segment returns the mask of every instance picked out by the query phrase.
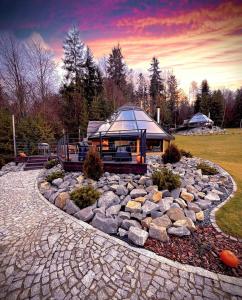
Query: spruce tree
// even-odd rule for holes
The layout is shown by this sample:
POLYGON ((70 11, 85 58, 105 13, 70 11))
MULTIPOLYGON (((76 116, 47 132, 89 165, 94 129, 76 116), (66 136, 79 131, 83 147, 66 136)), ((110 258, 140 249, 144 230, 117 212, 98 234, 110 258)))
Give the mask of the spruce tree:
POLYGON ((221 91, 219 90, 212 92, 210 107, 210 116, 216 126, 221 126, 223 120, 224 108, 224 99, 221 91))
POLYGON ((142 73, 141 72, 138 76, 137 85, 138 85, 136 94, 137 100, 137 104, 141 107, 146 111, 150 110, 149 109, 148 97, 147 90, 147 86, 146 81, 142 73))
POLYGON ((122 90, 124 90, 126 83, 126 66, 124 62, 123 57, 119 43, 118 46, 117 46, 112 49, 112 53, 109 56, 107 64, 107 72, 109 79, 110 79, 122 90))
POLYGON ((153 57, 149 71, 151 72, 150 79, 150 90, 149 90, 151 98, 151 113, 154 117, 155 114, 157 105, 159 105, 161 94, 161 93, 164 89, 163 82, 160 75, 161 71, 159 67, 159 62, 157 58, 153 57))
POLYGON ((235 103, 234 110, 234 123, 235 127, 240 127, 241 122, 242 118, 242 88, 241 88, 236 91, 235 103))
POLYGON ((176 125, 176 120, 178 105, 178 101, 179 95, 177 79, 176 79, 175 75, 171 74, 168 78, 167 83, 167 91, 168 95, 167 104, 169 112, 170 118, 170 125, 176 125))
POLYGON ((209 86, 207 80, 203 80, 201 86, 201 103, 200 108, 202 113, 208 116, 210 112, 211 106, 211 95, 209 86))

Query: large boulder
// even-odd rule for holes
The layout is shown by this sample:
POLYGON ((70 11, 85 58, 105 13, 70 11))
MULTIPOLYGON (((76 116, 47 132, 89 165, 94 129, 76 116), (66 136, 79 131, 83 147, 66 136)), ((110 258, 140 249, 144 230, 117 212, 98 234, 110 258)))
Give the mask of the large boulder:
POLYGON ((40 191, 43 195, 47 190, 51 189, 51 186, 49 182, 45 181, 45 182, 40 183, 39 188, 40 191))
POLYGON ((107 218, 102 215, 96 214, 91 223, 92 226, 99 229, 104 232, 111 234, 116 234, 118 230, 119 224, 119 222, 117 218, 107 218))
POLYGON ((181 188, 175 188, 177 189, 173 189, 171 192, 171 196, 175 199, 179 198, 181 192, 181 188))
POLYGON ((128 194, 128 190, 125 186, 121 185, 119 185, 116 190, 116 194, 120 196, 126 196, 128 194))
POLYGON ((119 212, 121 208, 121 205, 119 204, 111 206, 110 207, 106 209, 106 216, 108 216, 117 215, 119 212))
POLYGON ((188 202, 188 209, 191 210, 192 210, 196 213, 200 211, 201 211, 201 209, 197 204, 188 202))
POLYGON ((141 226, 139 222, 135 220, 132 220, 127 219, 123 220, 123 221, 121 225, 121 227, 127 230, 132 226, 136 227, 141 228, 141 226))
POLYGON ((173 207, 174 208, 170 208, 167 212, 168 217, 173 221, 175 221, 180 220, 185 218, 185 216, 183 210, 181 208, 173 207))
POLYGON ((133 200, 129 201, 125 207, 125 211, 133 213, 140 213, 141 211, 141 204, 140 202, 132 201, 133 200))
POLYGON ((172 235, 178 236, 182 237, 180 236, 186 236, 190 235, 190 232, 188 228, 184 226, 179 226, 181 227, 172 227, 168 228, 168 233, 172 235))
POLYGON ((133 198, 133 199, 138 197, 142 197, 146 195, 147 193, 145 189, 137 188, 133 189, 130 193, 131 198, 133 198))
POLYGON ((180 197, 188 202, 190 202, 194 200, 194 195, 183 190, 181 193, 180 197))
POLYGON ((182 199, 180 198, 178 198, 174 200, 175 202, 175 203, 179 204, 180 207, 183 208, 187 207, 187 203, 182 199))
POLYGON ((180 227, 184 226, 188 228, 191 232, 192 231, 196 230, 196 228, 193 222, 190 218, 186 217, 188 218, 182 219, 184 220, 179 220, 173 223, 173 226, 176 227, 180 227))
POLYGON ((75 217, 80 220, 87 222, 91 221, 91 220, 93 217, 94 216, 93 207, 89 206, 90 207, 87 207, 74 214, 75 217))
POLYGON ((151 223, 150 226, 149 231, 149 235, 150 237, 160 241, 165 242, 169 241, 169 236, 168 238, 167 232, 165 227, 159 226, 153 223, 151 223))
POLYGON ((120 211, 118 215, 119 218, 124 220, 125 219, 130 219, 130 212, 126 212, 120 211))
POLYGON ((159 204, 157 204, 148 200, 147 200, 142 207, 142 209, 143 213, 148 214, 152 212, 153 211, 159 210, 160 208, 159 204))
POLYGON ((184 209, 185 216, 189 218, 194 222, 196 221, 196 215, 194 211, 192 210, 184 209))
POLYGON ((79 211, 80 211, 80 208, 71 200, 69 201, 68 201, 65 207, 64 208, 64 209, 68 214, 73 215, 79 211))
POLYGON ((144 197, 140 197, 133 199, 134 201, 139 202, 142 204, 146 201, 146 198, 144 197))
POLYGON ((69 193, 65 192, 63 192, 59 194, 58 195, 55 200, 55 205, 61 209, 65 209, 63 208, 65 207, 67 203, 70 199, 69 193))
POLYGON ((145 243, 148 237, 148 232, 137 227, 131 226, 129 229, 128 236, 129 240, 133 242, 136 245, 140 246, 144 246, 145 243))
POLYGON ((119 204, 120 202, 120 200, 118 196, 112 191, 107 191, 109 192, 106 192, 99 198, 98 203, 98 207, 103 207, 103 206, 107 208, 113 205, 119 204))
POLYGON ((141 219, 141 223, 142 227, 147 228, 149 228, 152 221, 153 221, 152 217, 148 217, 144 218, 142 221, 141 219))
POLYGON ((199 200, 195 202, 197 203, 196 204, 203 210, 208 209, 206 208, 210 207, 212 202, 208 200, 199 200))
POLYGON ((220 198, 218 194, 213 192, 209 192, 205 197, 204 199, 209 201, 213 201, 211 202, 216 201, 220 201, 220 198))
POLYGON ((169 227, 172 223, 170 219, 167 215, 163 215, 163 216, 153 219, 152 224, 154 224, 160 227, 164 227, 165 228, 169 227))
POLYGON ((152 196, 152 201, 156 203, 160 202, 162 198, 162 192, 160 191, 155 191, 152 196))
POLYGON ((165 212, 170 209, 170 208, 172 204, 174 199, 172 198, 174 197, 166 197, 162 199, 159 203, 160 209, 159 207, 160 211, 165 212))
POLYGON ((61 178, 56 178, 58 179, 54 179, 52 182, 52 184, 58 187, 63 183, 63 179, 61 178))
POLYGON ((203 211, 199 211, 201 212, 197 212, 196 215, 196 219, 199 221, 203 221, 204 219, 204 215, 203 211))

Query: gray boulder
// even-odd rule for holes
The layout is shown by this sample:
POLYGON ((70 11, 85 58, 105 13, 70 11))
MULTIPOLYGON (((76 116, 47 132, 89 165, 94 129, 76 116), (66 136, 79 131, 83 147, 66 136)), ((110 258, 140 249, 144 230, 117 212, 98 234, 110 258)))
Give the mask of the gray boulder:
POLYGON ((120 196, 126 196, 128 194, 128 190, 125 186, 121 185, 119 185, 116 190, 116 194, 120 196))
POLYGON ((192 210, 196 213, 200 211, 201 211, 201 209, 197 204, 190 202, 188 202, 188 209, 191 210, 192 210))
POLYGON ((94 215, 93 209, 90 205, 89 207, 87 207, 74 214, 74 216, 78 219, 83 221, 88 222, 92 219, 94 215))
POLYGON ((194 211, 192 210, 184 209, 185 216, 189 218, 194 222, 196 221, 196 215, 194 211))
POLYGON ((91 225, 100 230, 106 233, 112 234, 116 234, 118 230, 119 224, 119 222, 117 218, 107 218, 99 214, 96 214, 91 223, 91 225))
POLYGON ((52 182, 52 184, 58 187, 63 183, 63 179, 61 178, 56 178, 58 179, 54 179, 52 182))
POLYGON ((167 234, 166 228, 164 227, 159 226, 155 224, 151 223, 149 230, 149 236, 152 238, 156 239, 160 241, 165 242, 169 241, 169 236, 167 234))
POLYGON ((120 202, 120 200, 118 196, 112 191, 107 191, 109 192, 106 192, 99 198, 98 203, 98 207, 103 207, 103 206, 107 208, 113 205, 119 204, 120 202))
POLYGON ((188 228, 184 226, 179 226, 181 227, 172 227, 168 228, 168 233, 172 235, 178 236, 182 237, 180 236, 189 236, 190 234, 190 232, 188 228))
POLYGON ((175 199, 179 198, 181 191, 181 189, 179 188, 175 188, 177 189, 173 189, 171 192, 171 196, 175 199))
POLYGON ((159 204, 157 204, 148 200, 147 200, 142 207, 142 209, 143 213, 148 214, 152 212, 152 211, 156 211, 160 209, 160 208, 159 204))
POLYGON ((208 209, 206 208, 210 207, 212 202, 208 200, 203 200, 199 199, 201 200, 196 201, 196 204, 203 210, 208 209))
POLYGON ((69 201, 68 201, 65 207, 64 208, 64 209, 68 214, 73 215, 79 211, 80 211, 80 208, 71 200, 69 201))
POLYGON ((124 237, 128 235, 128 231, 124 230, 126 229, 120 228, 118 230, 118 234, 120 237, 124 237))
POLYGON ((121 227, 125 229, 126 230, 130 230, 128 229, 132 226, 139 228, 141 228, 141 226, 139 222, 135 220, 132 220, 127 219, 123 220, 123 221, 121 225, 121 227))
POLYGON ((106 216, 108 216, 117 215, 119 212, 121 208, 121 205, 117 204, 117 205, 110 206, 110 207, 106 209, 106 216))
POLYGON ((119 218, 124 220, 125 219, 130 219, 130 214, 131 213, 127 212, 120 211, 118 215, 119 218))
POLYGON ((128 237, 130 241, 131 241, 136 245, 143 246, 145 243, 148 237, 148 232, 139 228, 132 226, 129 229, 128 233, 128 237))
POLYGON ((220 201, 220 198, 218 194, 217 193, 209 192, 205 197, 204 199, 210 201, 220 201))
POLYGON ((161 227, 165 227, 165 228, 169 227, 172 223, 170 219, 167 215, 163 215, 163 216, 156 218, 152 221, 152 224, 154 224, 161 227))
POLYGON ((145 189, 138 188, 134 188, 136 189, 133 189, 130 193, 131 198, 136 198, 145 196, 147 193, 145 189))

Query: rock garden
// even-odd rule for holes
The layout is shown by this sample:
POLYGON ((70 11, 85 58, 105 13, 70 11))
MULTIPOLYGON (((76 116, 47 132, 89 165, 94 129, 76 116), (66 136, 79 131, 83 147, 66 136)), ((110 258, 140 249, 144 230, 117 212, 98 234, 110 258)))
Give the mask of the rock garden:
POLYGON ((183 135, 187 136, 192 135, 202 135, 219 134, 225 134, 226 132, 226 130, 217 126, 208 127, 204 126, 205 127, 198 127, 189 129, 176 132, 177 135, 183 135))
POLYGON ((85 172, 65 173, 58 161, 50 161, 46 169, 42 171, 39 177, 39 189, 43 196, 59 208, 78 219, 87 222, 96 228, 125 240, 133 245, 149 249, 161 255, 181 262, 203 267, 213 271, 235 276, 242 276, 242 267, 231 268, 222 263, 219 257, 220 251, 224 249, 232 250, 236 255, 241 255, 242 247, 240 242, 231 240, 218 233, 211 225, 210 216, 211 210, 228 197, 233 192, 233 185, 230 175, 220 172, 220 168, 207 161, 193 157, 190 153, 183 150, 177 157, 172 154, 169 158, 169 153, 164 156, 155 155, 147 157, 148 170, 146 175, 102 173, 98 167, 94 169, 95 163, 89 164, 89 168, 94 170, 92 176, 87 176, 85 172), (172 163, 168 161, 177 161, 172 163))

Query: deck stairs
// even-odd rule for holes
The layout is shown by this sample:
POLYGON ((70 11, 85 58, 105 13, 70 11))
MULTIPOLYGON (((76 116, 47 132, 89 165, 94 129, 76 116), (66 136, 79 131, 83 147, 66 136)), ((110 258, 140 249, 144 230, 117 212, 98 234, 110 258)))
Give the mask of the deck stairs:
POLYGON ((45 163, 48 161, 48 157, 46 156, 29 156, 26 163, 25 162, 24 170, 32 170, 41 169, 43 168, 45 163))

